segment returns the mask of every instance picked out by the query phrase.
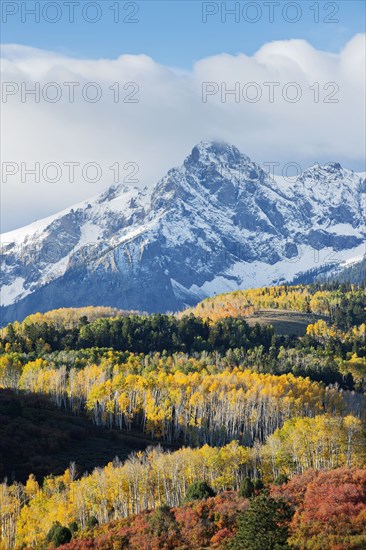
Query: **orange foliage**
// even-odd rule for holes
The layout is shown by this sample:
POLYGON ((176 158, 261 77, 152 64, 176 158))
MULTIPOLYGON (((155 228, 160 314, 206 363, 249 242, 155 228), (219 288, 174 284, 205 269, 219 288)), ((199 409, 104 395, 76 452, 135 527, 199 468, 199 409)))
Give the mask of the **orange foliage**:
POLYGON ((220 544, 232 536, 236 527, 236 519, 238 512, 245 511, 248 505, 248 501, 239 497, 236 492, 229 491, 212 498, 187 504, 181 507, 165 511, 161 514, 158 510, 151 512, 143 512, 136 516, 127 520, 113 522, 94 530, 94 532, 82 539, 76 539, 63 546, 63 550, 83 550, 92 549, 109 550, 115 548, 122 550, 168 550, 180 547, 186 550, 192 550, 205 546, 211 548, 219 548, 220 544))
POLYGON ((292 521, 290 543, 301 548, 318 550, 339 550, 360 549, 366 547, 366 469, 353 469, 340 468, 332 471, 318 472, 310 471, 301 476, 296 476, 287 484, 271 492, 276 496, 281 496, 298 506, 292 521))

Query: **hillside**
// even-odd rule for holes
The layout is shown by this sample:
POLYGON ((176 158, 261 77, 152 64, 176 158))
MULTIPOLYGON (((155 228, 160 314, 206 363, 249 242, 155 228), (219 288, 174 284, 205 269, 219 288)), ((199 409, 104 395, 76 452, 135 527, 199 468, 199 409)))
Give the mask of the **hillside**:
MULTIPOLYGON (((22 509, 18 522, 17 542, 18 546, 53 547, 50 543, 71 542, 64 549, 80 550, 84 548, 109 550, 113 548, 137 550, 158 550, 219 548, 223 550, 228 542, 234 543, 233 550, 277 549, 288 542, 295 548, 311 542, 314 549, 332 550, 336 548, 361 550, 366 540, 365 526, 363 520, 366 509, 366 470, 355 465, 357 456, 347 468, 326 459, 320 471, 315 468, 303 469, 291 475, 291 482, 285 473, 278 474, 274 482, 259 478, 251 480, 246 475, 252 459, 250 451, 235 444, 220 449, 205 447, 197 451, 183 450, 171 455, 151 451, 141 456, 132 457, 123 464, 115 461, 83 478, 75 480, 70 469, 57 478, 46 477, 42 489, 31 476, 24 487, 18 487, 18 494, 12 494, 11 489, 3 486, 3 492, 15 507, 21 498, 28 497, 28 502, 22 509), (42 522, 37 521, 42 513, 42 522)), ((339 430, 334 421, 324 435, 336 443, 339 430)), ((309 426, 306 434, 307 438, 316 426, 309 426)), ((319 445, 321 433, 316 432, 316 440, 319 445)), ((343 462, 345 457, 340 455, 337 462, 343 462)), ((323 451, 319 460, 326 458, 323 451)))
POLYGON ((361 285, 366 285, 366 256, 360 256, 348 259, 349 260, 340 263, 334 262, 317 267, 311 269, 300 273, 293 278, 289 284, 294 285, 304 285, 316 282, 323 283, 329 283, 333 282, 341 284, 342 283, 361 285))
POLYGON ((243 290, 221 294, 205 299, 194 307, 185 310, 179 314, 180 317, 190 314, 213 321, 229 317, 242 317, 252 324, 257 321, 261 324, 271 323, 271 318, 279 333, 286 332, 281 327, 281 321, 290 323, 286 330, 291 330, 291 322, 298 333, 303 333, 305 325, 320 319, 338 323, 342 326, 363 322, 365 318, 364 312, 366 305, 366 289, 362 286, 350 285, 335 284, 301 285, 290 286, 286 285, 243 290))
POLYGON ((257 323, 261 326, 272 325, 275 334, 280 335, 289 336, 294 335, 301 336, 306 334, 306 330, 309 324, 315 323, 319 320, 329 321, 331 319, 327 316, 279 309, 259 309, 245 317, 246 322, 251 326, 255 326, 257 323))
POLYGON ((78 416, 60 409, 45 396, 33 394, 16 393, 9 390, 0 389, 0 479, 6 477, 9 481, 14 480, 24 482, 32 472, 40 482, 48 474, 59 475, 69 466, 70 462, 75 462, 79 475, 98 466, 102 466, 117 457, 123 460, 133 451, 142 451, 151 443, 139 435, 125 434, 112 430, 108 431, 98 428, 84 415, 78 416))
POLYGON ((24 319, 24 323, 35 323, 39 324, 44 323, 51 323, 51 322, 57 326, 64 326, 67 328, 72 328, 78 324, 83 316, 90 322, 100 318, 107 318, 124 317, 122 316, 137 314, 137 312, 120 310, 112 307, 94 306, 86 306, 88 307, 72 308, 62 308, 49 311, 42 313, 38 312, 30 315, 24 319))
POLYGON ((345 265, 340 266, 340 269, 336 269, 327 276, 327 280, 340 282, 341 283, 366 284, 366 255, 363 258, 357 261, 350 262, 346 262, 345 265))
POLYGON ((174 549, 195 550, 206 548, 225 549, 229 543, 236 550, 243 550, 245 542, 241 538, 246 535, 248 539, 256 533, 257 546, 253 545, 249 548, 270 548, 271 542, 282 536, 274 517, 267 517, 275 512, 281 498, 290 507, 282 525, 285 525, 284 538, 308 548, 311 543, 315 550, 328 550, 332 548, 361 550, 366 543, 366 531, 361 521, 366 511, 366 470, 357 469, 340 469, 321 473, 310 471, 302 475, 296 475, 289 483, 275 484, 268 486, 272 501, 256 488, 249 499, 250 491, 244 496, 239 492, 227 491, 213 497, 195 500, 171 509, 162 507, 124 520, 117 520, 108 524, 76 532, 72 541, 64 546, 65 550, 106 550, 117 547, 123 550, 170 550, 174 549), (248 512, 253 515, 253 525, 242 523, 248 512), (263 521, 266 525, 267 533, 259 529, 263 521), (353 495, 352 504, 348 502, 350 491, 353 495), (271 527, 276 530, 270 534, 271 527))

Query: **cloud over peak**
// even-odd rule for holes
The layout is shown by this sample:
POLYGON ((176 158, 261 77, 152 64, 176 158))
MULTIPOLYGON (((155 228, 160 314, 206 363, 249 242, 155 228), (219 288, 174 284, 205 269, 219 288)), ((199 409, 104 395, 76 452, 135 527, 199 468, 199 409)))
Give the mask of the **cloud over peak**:
POLYGON ((364 130, 365 35, 355 35, 338 55, 316 49, 304 40, 275 41, 263 45, 253 56, 220 54, 198 61, 190 72, 162 66, 146 55, 122 55, 116 59, 80 59, 16 44, 4 45, 2 49, 2 111, 6 141, 3 145, 3 162, 14 162, 20 169, 3 184, 4 230, 15 228, 93 195, 112 184, 116 173, 109 168, 119 162, 121 180, 130 174, 127 164, 134 163, 138 166, 137 178, 141 186, 153 184, 172 166, 180 163, 196 142, 214 139, 234 143, 249 156, 261 162, 278 162, 282 166, 289 162, 297 162, 304 169, 316 162, 338 161, 350 168, 361 170, 365 147, 364 130), (70 181, 69 172, 62 168, 60 180, 51 183, 43 178, 42 167, 51 162, 57 163, 63 168, 64 163, 76 162, 74 181, 70 181), (97 163, 102 169, 101 177, 93 183, 82 174, 85 163, 97 163), (41 165, 39 182, 27 174, 22 178, 21 162, 25 171, 37 162, 41 165))

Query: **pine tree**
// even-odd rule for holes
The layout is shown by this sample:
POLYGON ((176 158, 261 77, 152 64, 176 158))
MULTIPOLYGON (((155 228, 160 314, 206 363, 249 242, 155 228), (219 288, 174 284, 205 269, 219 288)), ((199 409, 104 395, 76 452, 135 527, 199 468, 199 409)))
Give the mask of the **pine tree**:
POLYGON ((191 484, 188 488, 186 496, 186 501, 195 500, 199 500, 215 496, 215 492, 213 490, 206 482, 202 481, 198 481, 191 484))
POLYGON ((239 516, 237 532, 230 546, 231 550, 276 550, 289 548, 287 544, 288 534, 288 526, 292 513, 288 505, 283 500, 276 500, 264 494, 252 498, 248 510, 239 516))
POLYGON ((254 485, 250 478, 246 477, 242 482, 240 486, 239 493, 240 496, 244 498, 251 498, 254 492, 254 485))

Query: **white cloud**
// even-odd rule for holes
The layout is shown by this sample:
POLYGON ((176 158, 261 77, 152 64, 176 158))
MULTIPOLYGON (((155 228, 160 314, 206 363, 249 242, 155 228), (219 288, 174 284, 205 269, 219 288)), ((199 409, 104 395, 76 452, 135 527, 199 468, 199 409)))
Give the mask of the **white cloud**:
MULTIPOLYGON (((152 185, 171 167, 180 163, 194 145, 201 140, 220 139, 233 143, 257 162, 276 161, 282 165, 294 160, 304 168, 315 162, 338 161, 350 168, 362 170, 365 146, 364 124, 365 116, 365 35, 356 35, 338 55, 317 50, 304 40, 277 41, 266 44, 252 56, 223 54, 200 60, 189 73, 161 66, 145 55, 124 55, 115 60, 81 60, 18 45, 3 45, 2 75, 3 87, 6 82, 26 83, 29 87, 39 82, 42 90, 49 81, 61 85, 62 97, 56 104, 42 100, 37 104, 31 96, 22 104, 19 92, 2 103, 2 162, 23 162, 30 167, 37 161, 43 166, 50 162, 79 162, 81 166, 88 162, 100 163, 104 175, 98 183, 87 183, 80 175, 81 169, 76 169, 76 182, 68 183, 68 169, 62 166, 62 178, 59 183, 35 182, 31 176, 23 184, 18 173, 2 185, 3 230, 9 230, 33 221, 93 195, 113 183, 112 172, 107 168, 114 163, 136 162, 140 168, 138 176, 141 185, 152 185), (247 83, 254 82, 262 86, 262 99, 253 104, 242 97, 237 104, 233 95, 228 95, 226 103, 222 103, 220 91, 202 103, 202 82, 214 82, 231 90, 238 81, 241 92, 247 90, 247 97, 253 97, 254 87, 244 88, 247 83), (113 103, 113 92, 107 88, 116 83, 136 82, 139 86, 138 103, 113 103), (83 101, 80 91, 88 82, 97 82, 104 94, 98 103, 83 101), (301 88, 302 98, 296 104, 285 101, 281 95, 285 85, 294 81, 301 88), (75 90, 75 103, 69 103, 66 82, 76 82, 80 84, 75 90), (274 102, 268 102, 269 82, 280 82, 274 89, 274 102), (314 103, 315 82, 319 83, 320 103, 314 103), (324 98, 333 92, 337 103, 323 103, 324 98), (334 84, 324 90, 323 86, 332 81, 340 88, 336 94, 334 84)), ((135 90, 133 86, 121 91, 122 98, 135 90)), ((291 98, 296 90, 291 86, 288 91, 291 98)))

